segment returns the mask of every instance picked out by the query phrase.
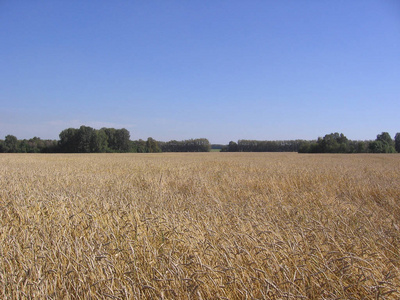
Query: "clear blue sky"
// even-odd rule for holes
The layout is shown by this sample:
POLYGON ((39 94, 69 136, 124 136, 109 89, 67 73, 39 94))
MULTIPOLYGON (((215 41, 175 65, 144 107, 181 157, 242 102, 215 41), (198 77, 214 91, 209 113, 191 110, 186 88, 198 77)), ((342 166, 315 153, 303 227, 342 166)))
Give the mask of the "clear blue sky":
POLYGON ((163 141, 206 137, 213 143, 227 143, 231 140, 246 139, 272 140, 279 139, 313 139, 331 132, 342 132, 350 139, 373 139, 384 130, 393 136, 400 128, 400 0, 360 0, 206 1, 108 1, 0 0, 0 140, 10 133, 20 139, 35 137, 57 139, 61 129, 81 126, 127 128, 133 139, 152 137, 163 141))

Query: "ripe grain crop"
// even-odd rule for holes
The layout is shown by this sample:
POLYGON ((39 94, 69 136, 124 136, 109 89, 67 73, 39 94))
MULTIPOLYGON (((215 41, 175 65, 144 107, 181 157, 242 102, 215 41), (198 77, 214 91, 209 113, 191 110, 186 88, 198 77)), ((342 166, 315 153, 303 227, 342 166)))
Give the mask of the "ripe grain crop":
POLYGON ((248 153, 199 153, 195 154, 4 154, 0 155, 0 299, 396 299, 400 298, 400 155, 327 155, 248 153))

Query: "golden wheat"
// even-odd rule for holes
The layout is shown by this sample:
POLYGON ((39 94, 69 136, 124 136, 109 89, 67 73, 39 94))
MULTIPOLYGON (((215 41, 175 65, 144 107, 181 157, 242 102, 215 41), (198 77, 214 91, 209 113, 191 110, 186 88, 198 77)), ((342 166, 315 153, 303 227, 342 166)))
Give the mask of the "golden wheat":
POLYGON ((0 298, 5 299, 377 299, 395 299, 400 297, 400 155, 316 155, 249 153, 204 153, 200 154, 102 154, 0 155, 0 298))

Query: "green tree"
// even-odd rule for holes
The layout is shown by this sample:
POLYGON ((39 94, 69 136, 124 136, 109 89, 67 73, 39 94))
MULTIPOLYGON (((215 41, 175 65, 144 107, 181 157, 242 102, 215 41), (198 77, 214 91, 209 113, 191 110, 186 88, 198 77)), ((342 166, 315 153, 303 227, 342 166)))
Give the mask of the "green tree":
POLYGON ((376 140, 379 141, 383 142, 385 144, 390 145, 394 145, 394 143, 389 133, 387 132, 383 132, 380 134, 378 134, 376 140))
POLYGON ((182 146, 182 142, 176 140, 172 140, 164 143, 159 143, 159 145, 161 148, 162 152, 181 152, 182 150, 181 151, 182 146))
POLYGON ((22 153, 29 153, 30 151, 30 149, 28 141, 25 139, 23 140, 18 141, 18 148, 17 152, 22 153))
POLYGON ((400 152, 400 133, 396 133, 395 138, 395 149, 399 154, 400 152))
POLYGON ((162 151, 158 145, 157 141, 150 137, 149 137, 146 142, 146 152, 151 153, 157 153, 162 151))
POLYGON ((207 138, 202 138, 198 139, 194 139, 197 150, 194 151, 201 152, 209 152, 211 149, 211 145, 207 138))
POLYGON ((368 152, 368 146, 369 142, 367 141, 359 141, 355 140, 357 141, 349 141, 349 152, 352 153, 364 153, 368 152))
POLYGON ((145 141, 141 139, 138 140, 133 142, 134 146, 133 146, 136 151, 134 152, 141 153, 145 153, 146 151, 146 141, 145 141))
POLYGON ((236 142, 232 141, 230 141, 228 145, 227 151, 230 152, 237 152, 239 150, 238 145, 236 142))
POLYGON ((78 142, 77 152, 84 153, 89 153, 93 152, 93 148, 91 147, 95 147, 95 140, 94 142, 95 137, 95 133, 93 128, 86 126, 82 125, 78 130, 77 136, 78 142))
POLYGON ((124 128, 123 128, 115 131, 115 132, 116 150, 120 152, 127 152, 129 151, 130 143, 129 144, 130 138, 130 134, 128 130, 124 128))
POLYGON ((102 130, 95 130, 94 134, 93 134, 91 142, 91 146, 92 152, 94 152, 103 153, 107 151, 108 146, 107 135, 104 130, 100 129, 102 130))
POLYGON ((396 152, 395 148, 395 144, 391 137, 389 133, 385 132, 380 133, 382 134, 378 134, 376 140, 372 142, 369 144, 369 148, 370 152, 375 153, 394 153, 396 152))
POLYGON ((372 141, 369 145, 369 151, 372 153, 385 153, 385 149, 384 144, 380 141, 372 141))
POLYGON ((348 151, 348 140, 343 134, 343 133, 340 134, 336 132, 337 133, 333 133, 325 135, 323 139, 319 138, 317 142, 320 152, 325 153, 344 153, 348 151))
POLYGON ((101 131, 102 131, 106 134, 107 138, 107 144, 108 144, 107 148, 107 152, 115 152, 117 147, 116 136, 116 129, 112 128, 102 128, 101 131))
POLYGON ((42 143, 41 139, 37 137, 36 137, 29 139, 28 143, 29 145, 29 152, 33 153, 37 153, 41 151, 40 150, 42 143))
POLYGON ((73 128, 69 128, 64 130, 59 134, 60 141, 59 139, 59 146, 60 152, 69 153, 79 152, 78 151, 78 145, 79 141, 78 136, 78 129, 73 128))
POLYGON ((18 140, 15 136, 11 135, 7 135, 5 138, 4 144, 5 152, 14 153, 18 151, 18 140))

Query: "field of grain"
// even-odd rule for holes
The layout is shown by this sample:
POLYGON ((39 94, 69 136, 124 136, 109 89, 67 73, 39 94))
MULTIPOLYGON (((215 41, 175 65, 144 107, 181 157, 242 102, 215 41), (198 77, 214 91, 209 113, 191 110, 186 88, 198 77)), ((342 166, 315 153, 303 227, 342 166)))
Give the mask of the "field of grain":
POLYGON ((400 155, 318 155, 251 153, 201 153, 195 154, 53 154, 49 155, 9 154, 0 155, 0 299, 396 299, 400 297, 400 155))

